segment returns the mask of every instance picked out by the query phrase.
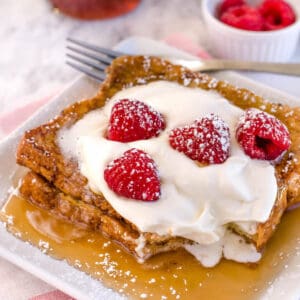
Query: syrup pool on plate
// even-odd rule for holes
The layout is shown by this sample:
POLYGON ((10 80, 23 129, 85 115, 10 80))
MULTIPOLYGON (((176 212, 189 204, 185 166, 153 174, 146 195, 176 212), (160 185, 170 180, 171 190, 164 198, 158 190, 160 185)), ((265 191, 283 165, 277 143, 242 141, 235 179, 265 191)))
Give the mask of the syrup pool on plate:
POLYGON ((57 259, 65 259, 69 264, 99 280, 108 286, 133 299, 235 299, 239 300, 255 298, 272 284, 274 280, 283 269, 289 267, 290 257, 300 254, 300 233, 298 229, 300 224, 300 208, 287 212, 274 236, 270 241, 265 251, 262 261, 257 265, 246 265, 223 260, 220 264, 213 268, 203 268, 196 259, 184 250, 161 254, 151 258, 143 264, 137 263, 134 258, 121 248, 98 233, 86 231, 56 219, 48 213, 37 208, 18 196, 12 195, 2 209, 0 213, 0 220, 6 223, 8 230, 21 239, 41 249, 45 254, 57 259))

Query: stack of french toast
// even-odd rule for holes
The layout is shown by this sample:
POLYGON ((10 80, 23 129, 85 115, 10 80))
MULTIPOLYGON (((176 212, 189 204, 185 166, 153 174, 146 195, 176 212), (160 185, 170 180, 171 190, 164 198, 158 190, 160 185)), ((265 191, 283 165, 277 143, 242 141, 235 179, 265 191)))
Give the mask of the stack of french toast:
POLYGON ((179 235, 167 234, 162 235, 156 232, 145 232, 115 209, 108 199, 100 192, 95 192, 89 184, 88 179, 81 173, 78 160, 66 156, 60 147, 58 140, 59 131, 70 128, 90 112, 102 108, 115 94, 124 89, 157 81, 164 81, 173 82, 186 87, 208 91, 213 91, 228 100, 231 104, 244 110, 256 108, 275 117, 283 123, 289 131, 291 143, 289 148, 278 160, 270 162, 274 167, 277 186, 277 195, 272 209, 267 220, 257 224, 255 231, 250 233, 246 231, 237 223, 230 223, 226 224, 230 230, 241 237, 248 243, 253 244, 258 251, 262 250, 274 232, 287 208, 300 201, 300 109, 268 101, 246 89, 236 87, 226 82, 217 80, 206 74, 197 73, 155 57, 133 56, 125 56, 115 59, 107 70, 107 78, 101 85, 99 91, 93 98, 74 103, 65 109, 55 118, 44 124, 25 133, 19 144, 17 152, 17 163, 28 168, 28 172, 22 180, 19 193, 28 201, 38 207, 47 211, 55 217, 89 230, 101 232, 105 236, 119 244, 141 261, 161 252, 175 250, 187 244, 193 244, 193 241, 179 235))

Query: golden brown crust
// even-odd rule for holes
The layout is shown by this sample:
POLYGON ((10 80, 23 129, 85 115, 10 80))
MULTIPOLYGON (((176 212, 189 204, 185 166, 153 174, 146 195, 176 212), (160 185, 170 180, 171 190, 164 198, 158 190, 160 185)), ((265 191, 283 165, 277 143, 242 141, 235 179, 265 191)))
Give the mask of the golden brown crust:
POLYGON ((105 101, 110 98, 117 92, 126 87, 143 84, 154 81, 161 80, 173 81, 189 87, 197 87, 208 90, 215 90, 234 104, 244 109, 255 107, 270 113, 274 115, 286 124, 291 134, 292 145, 290 149, 284 156, 280 164, 275 167, 279 191, 286 191, 278 201, 268 221, 259 225, 259 231, 256 237, 252 237, 258 246, 262 247, 270 237, 279 221, 286 207, 286 199, 289 205, 299 201, 300 189, 300 184, 294 185, 300 182, 300 129, 300 109, 272 103, 267 101, 245 89, 237 88, 225 82, 214 79, 205 74, 195 73, 180 66, 175 66, 162 59, 139 56, 133 57, 126 56, 116 59, 108 69, 108 75, 99 92, 94 98, 76 103, 67 108, 55 119, 35 129, 26 132, 19 145, 17 153, 17 163, 26 166, 41 175, 61 191, 73 198, 97 207, 108 216, 126 223, 135 230, 134 226, 122 218, 103 197, 92 192, 87 185, 87 179, 80 174, 76 161, 64 158, 56 142, 57 131, 63 127, 69 127, 88 112, 104 105, 105 101))
POLYGON ((242 230, 238 225, 233 223, 229 224, 229 228, 236 233, 244 237, 247 241, 255 244, 257 249, 260 251, 262 250, 267 242, 275 231, 277 226, 280 222, 282 215, 287 207, 287 200, 286 193, 287 195, 286 189, 278 190, 278 194, 276 200, 269 217, 267 221, 263 223, 259 223, 257 226, 256 233, 252 235, 242 230))
POLYGON ((262 249, 274 232, 277 226, 280 222, 282 215, 285 210, 287 206, 287 199, 286 195, 287 193, 286 189, 283 189, 278 191, 277 201, 276 202, 272 210, 268 220, 266 222, 258 224, 256 236, 255 241, 256 239, 256 246, 258 249, 262 249))

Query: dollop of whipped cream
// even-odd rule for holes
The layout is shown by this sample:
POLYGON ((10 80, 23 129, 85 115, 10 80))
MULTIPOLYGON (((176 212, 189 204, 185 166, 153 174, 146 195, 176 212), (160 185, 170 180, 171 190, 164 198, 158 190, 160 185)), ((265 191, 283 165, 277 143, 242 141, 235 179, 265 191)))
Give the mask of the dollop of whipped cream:
MULTIPOLYGON (((116 93, 113 98, 109 100, 103 108, 90 112, 70 128, 60 130, 58 142, 65 156, 77 158, 80 170, 87 179, 92 190, 97 193, 102 193, 107 200, 119 214, 134 224, 143 232, 152 232, 162 235, 182 236, 201 245, 217 245, 222 244, 223 249, 229 249, 224 246, 229 239, 225 231, 228 223, 243 224, 243 228, 253 228, 256 223, 267 221, 276 198, 277 188, 274 168, 269 162, 256 160, 246 156, 236 141, 235 136, 236 124, 243 111, 230 103, 216 92, 203 90, 198 88, 188 88, 175 83, 164 81, 158 81, 149 84, 128 88, 116 93), (218 115, 229 125, 231 139, 230 143, 231 147, 229 158, 222 164, 216 164, 200 168, 197 163, 186 156, 170 147, 168 139, 170 131, 176 127, 190 124, 195 120, 212 113, 218 115), (154 160, 158 168, 161 181, 161 196, 159 200, 154 202, 146 202, 133 200, 118 196, 107 186, 103 176, 106 165, 131 148, 138 148, 148 153, 154 160), (125 143, 110 141, 105 138, 112 106, 119 100, 124 98, 140 100, 151 106, 165 117, 166 129, 157 137, 151 139, 125 143)), ((187 247, 190 252, 195 252, 194 248, 187 247)))

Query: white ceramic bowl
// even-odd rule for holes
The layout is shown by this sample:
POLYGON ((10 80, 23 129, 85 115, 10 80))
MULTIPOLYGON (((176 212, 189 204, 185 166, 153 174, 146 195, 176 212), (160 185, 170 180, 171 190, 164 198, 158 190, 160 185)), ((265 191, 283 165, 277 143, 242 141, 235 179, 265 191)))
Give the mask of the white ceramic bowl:
MULTIPOLYGON (((283 29, 271 31, 250 31, 238 29, 227 25, 218 20, 215 15, 217 6, 222 0, 202 0, 202 13, 205 25, 205 29, 207 33, 211 48, 216 56, 227 59, 236 59, 258 61, 268 61, 279 62, 289 60, 295 51, 299 37, 300 31, 300 5, 292 6, 296 13, 296 22, 289 26, 283 29)), ((293 5, 292 1, 288 2, 293 5)))

